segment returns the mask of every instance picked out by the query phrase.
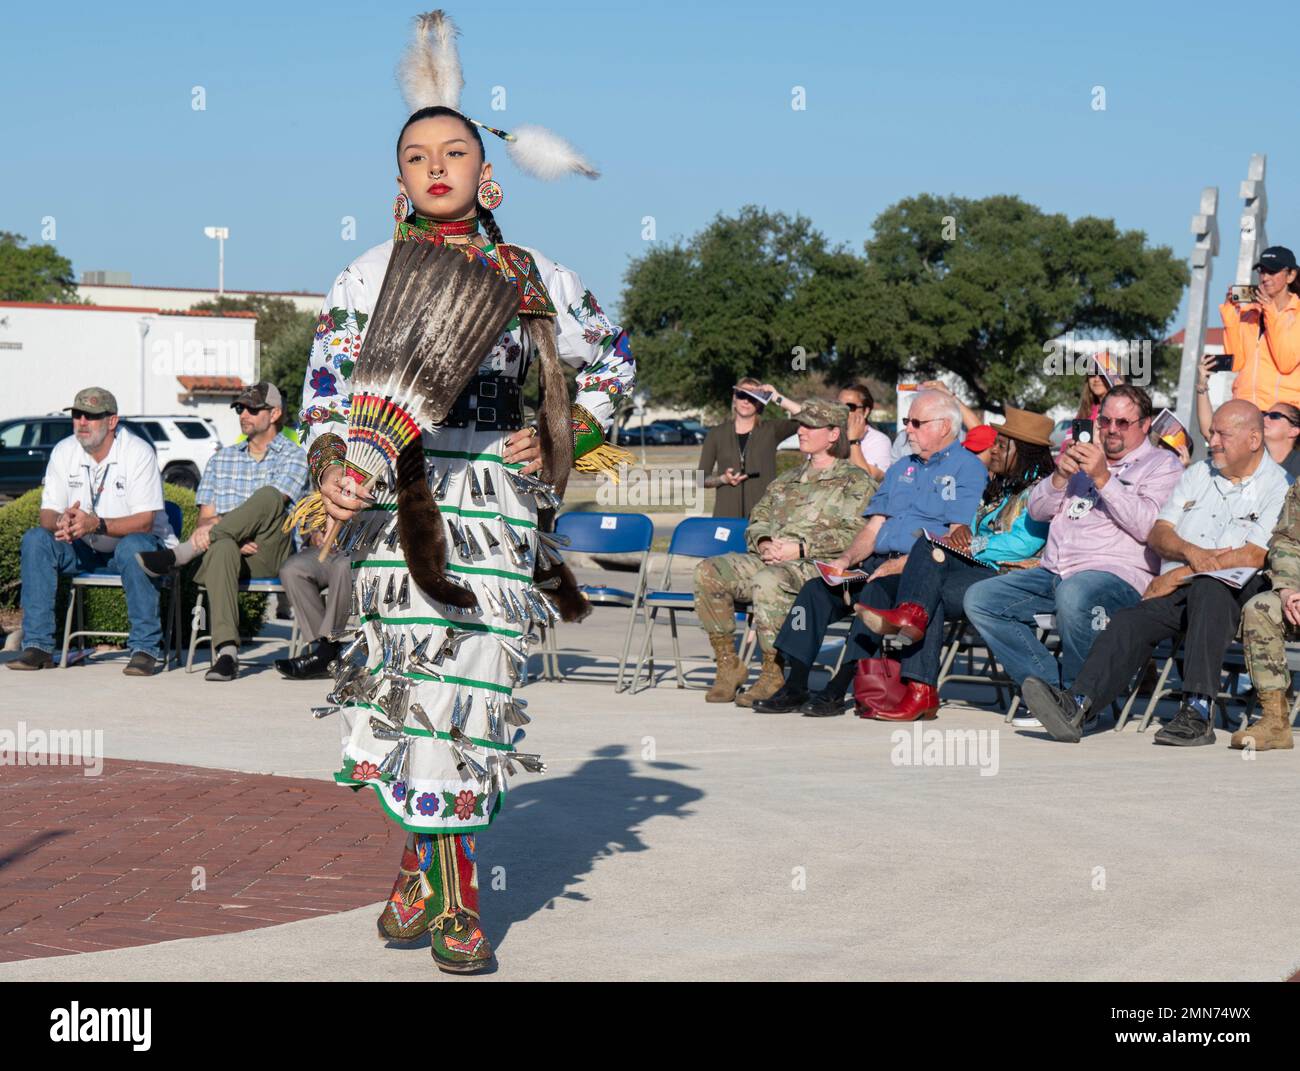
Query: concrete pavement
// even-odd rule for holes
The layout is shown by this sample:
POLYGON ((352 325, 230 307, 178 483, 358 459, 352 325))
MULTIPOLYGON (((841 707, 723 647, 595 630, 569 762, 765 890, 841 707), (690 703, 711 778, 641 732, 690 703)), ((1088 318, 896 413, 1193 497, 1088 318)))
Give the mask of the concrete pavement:
MULTIPOLYGON (((1012 730, 991 712, 953 703, 921 730, 991 730, 965 765, 907 765, 914 730, 856 719, 758 715, 732 706, 705 705, 700 690, 681 690, 665 679, 655 688, 617 697, 608 683, 531 683, 529 745, 546 757, 550 773, 518 778, 501 817, 478 842, 485 928, 500 953, 496 979, 1282 979, 1300 967, 1300 920, 1290 908, 1298 888, 1290 811, 1300 754, 1268 752, 1248 761, 1225 745, 1187 750, 1153 747, 1149 734, 1103 732, 1076 746, 1056 744, 1035 730, 1012 730), (1258 940, 1234 923, 1244 907, 1270 910, 1268 939, 1258 940)), ((234 684, 216 684, 176 671, 147 680, 122 677, 119 659, 42 673, 0 673, 0 729, 100 728, 108 757, 325 779, 337 768, 338 724, 311 719, 308 709, 326 690, 322 681, 290 685, 268 667, 286 633, 278 626, 249 653, 259 664, 234 684)), ((375 907, 236 933, 0 965, 0 979, 417 979, 437 977, 426 949, 385 948, 372 934, 375 907)), ((626 611, 600 609, 586 623, 560 632, 565 665, 610 680, 626 611)), ((698 659, 707 651, 697 628, 684 624, 685 648, 698 659)), ((703 688, 710 675, 695 671, 690 681, 703 688)))

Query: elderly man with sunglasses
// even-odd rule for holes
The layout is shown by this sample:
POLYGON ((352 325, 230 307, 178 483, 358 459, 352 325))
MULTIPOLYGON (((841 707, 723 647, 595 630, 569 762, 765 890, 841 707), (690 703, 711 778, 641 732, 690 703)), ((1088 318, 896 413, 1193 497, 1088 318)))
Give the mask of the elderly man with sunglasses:
POLYGON ((1160 554, 1148 544, 1152 526, 1184 471, 1176 455, 1149 442, 1152 402, 1145 390, 1126 384, 1114 388, 1103 402, 1096 424, 1096 442, 1075 442, 1060 454, 1054 474, 1038 484, 1027 503, 1031 519, 1051 522, 1045 551, 1037 567, 983 580, 969 588, 964 599, 965 613, 1019 689, 1030 676, 1069 690, 1098 638, 1116 612, 1137 604, 1160 568, 1160 554), (1061 644, 1060 664, 1035 635, 1035 616, 1054 614, 1061 644))
POLYGON ((218 657, 204 679, 229 682, 238 676, 238 585, 243 579, 275 577, 291 550, 291 536, 283 530, 286 508, 308 489, 308 468, 306 451, 278 432, 284 404, 275 384, 260 382, 245 389, 231 405, 239 415, 244 441, 221 449, 206 465, 195 499, 199 507, 198 525, 188 540, 173 549, 139 554, 140 565, 156 576, 204 555, 195 579, 206 588, 212 621, 211 634, 218 657))
POLYGON ((137 562, 137 554, 176 543, 165 510, 162 482, 155 451, 141 439, 118 427, 117 402, 109 391, 94 386, 78 392, 71 408, 73 435, 54 446, 43 481, 38 527, 26 531, 21 542, 21 567, 24 652, 8 664, 11 670, 37 670, 53 666, 54 612, 59 576, 91 570, 121 575, 129 622, 128 646, 132 655, 123 673, 134 676, 152 676, 162 653, 158 590, 137 562))

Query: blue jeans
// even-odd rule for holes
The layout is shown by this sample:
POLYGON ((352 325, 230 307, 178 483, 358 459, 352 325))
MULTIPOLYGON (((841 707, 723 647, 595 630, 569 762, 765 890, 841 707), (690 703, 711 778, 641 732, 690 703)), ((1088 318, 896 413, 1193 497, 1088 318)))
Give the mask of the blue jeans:
POLYGON ((161 657, 161 628, 159 616, 159 592, 154 582, 135 560, 135 553, 160 549, 162 542, 153 534, 134 534, 121 538, 112 553, 94 551, 82 540, 69 543, 56 540, 52 532, 37 526, 25 532, 21 542, 21 603, 23 614, 23 645, 53 654, 55 629, 54 611, 59 576, 94 571, 119 574, 122 578, 129 619, 128 646, 131 652, 143 652, 157 659, 161 657))
POLYGON ((975 583, 964 596, 965 613, 1018 688, 1029 675, 1066 689, 1072 686, 1098 636, 1116 611, 1138 604, 1141 595, 1126 582, 1107 572, 1085 571, 1063 579, 1041 567, 1011 572, 975 583), (1061 648, 1060 665, 1036 637, 1034 615, 1055 613, 1061 648))
POLYGON ((904 679, 936 686, 942 653, 943 632, 946 622, 960 618, 963 612, 963 602, 966 592, 974 585, 997 575, 993 569, 971 564, 953 555, 946 555, 943 562, 935 562, 930 544, 925 539, 918 539, 914 545, 902 574, 897 597, 897 603, 911 602, 920 605, 927 613, 929 622, 923 638, 918 644, 910 645, 901 659, 901 675, 904 679))

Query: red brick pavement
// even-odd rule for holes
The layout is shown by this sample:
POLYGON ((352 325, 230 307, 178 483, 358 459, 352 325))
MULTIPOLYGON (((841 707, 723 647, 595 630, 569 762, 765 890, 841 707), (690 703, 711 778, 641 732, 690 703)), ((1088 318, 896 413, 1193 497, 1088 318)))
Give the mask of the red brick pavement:
POLYGON ((86 777, 77 766, 0 767, 0 962, 132 946, 179 938, 234 932, 347 910, 384 899, 392 885, 404 833, 380 814, 370 792, 353 793, 330 782, 131 761, 107 760, 99 777, 86 777), (199 866, 206 888, 194 889, 199 866))

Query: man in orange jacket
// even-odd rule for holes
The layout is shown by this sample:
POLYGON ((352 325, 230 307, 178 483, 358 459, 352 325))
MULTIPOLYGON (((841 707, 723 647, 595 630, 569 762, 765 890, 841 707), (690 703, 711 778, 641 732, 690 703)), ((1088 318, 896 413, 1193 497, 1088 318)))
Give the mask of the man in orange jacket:
POLYGON ((1255 301, 1240 305, 1229 290, 1229 299, 1219 307, 1224 323, 1224 347, 1234 357, 1232 370, 1237 374, 1232 389, 1233 397, 1250 401, 1264 412, 1280 401, 1300 406, 1300 298, 1291 289, 1297 277, 1297 262, 1291 249, 1276 246, 1265 249, 1255 267, 1260 275, 1255 301))

